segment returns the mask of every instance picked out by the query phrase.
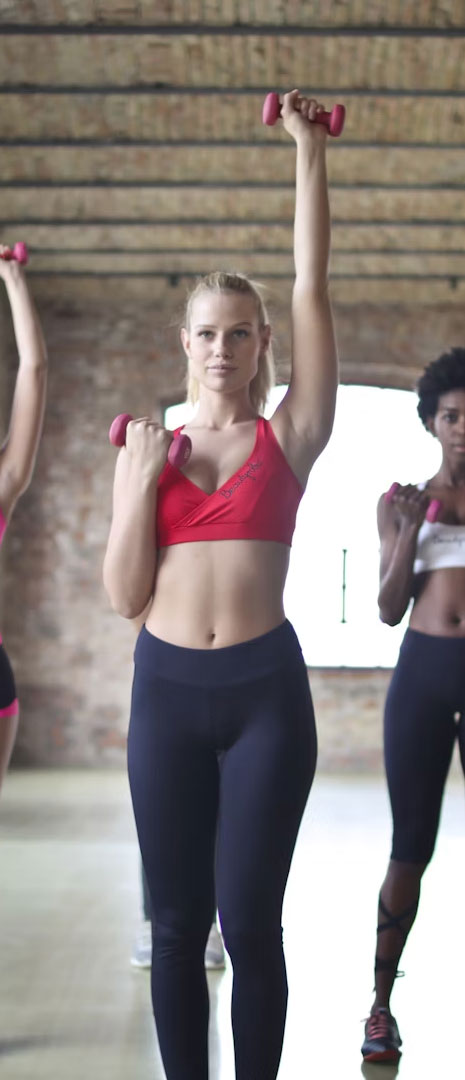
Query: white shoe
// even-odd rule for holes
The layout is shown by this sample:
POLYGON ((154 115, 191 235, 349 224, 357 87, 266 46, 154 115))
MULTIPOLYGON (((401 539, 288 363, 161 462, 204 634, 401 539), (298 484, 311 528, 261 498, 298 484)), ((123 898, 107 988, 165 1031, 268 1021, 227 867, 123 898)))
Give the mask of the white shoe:
POLYGON ((138 968, 147 969, 151 968, 152 956, 152 927, 150 921, 145 920, 141 925, 138 935, 134 943, 131 958, 131 965, 138 968))
POLYGON ((216 923, 212 923, 206 947, 204 960, 206 969, 213 970, 225 969, 226 963, 225 952, 222 937, 216 923))
MULTIPOLYGON (((144 921, 141 926, 138 936, 134 944, 131 956, 131 966, 142 969, 150 969, 152 960, 152 929, 150 921, 144 921)), ((225 952, 221 935, 215 923, 211 927, 205 952, 205 968, 211 970, 220 970, 226 967, 225 952)))

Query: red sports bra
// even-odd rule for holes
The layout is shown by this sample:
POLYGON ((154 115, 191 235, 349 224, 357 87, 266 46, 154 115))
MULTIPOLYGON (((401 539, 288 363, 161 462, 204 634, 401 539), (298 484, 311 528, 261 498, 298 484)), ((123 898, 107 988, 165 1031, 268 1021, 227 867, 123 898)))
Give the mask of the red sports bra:
MULTIPOLYGON (((291 546, 297 510, 304 491, 286 459, 269 422, 260 416, 257 421, 255 445, 248 459, 218 490, 208 494, 181 472, 167 462, 159 478, 157 502, 157 547, 161 548, 180 543, 210 540, 253 539, 279 542, 291 546)), ((178 435, 182 428, 178 428, 173 434, 178 435)))

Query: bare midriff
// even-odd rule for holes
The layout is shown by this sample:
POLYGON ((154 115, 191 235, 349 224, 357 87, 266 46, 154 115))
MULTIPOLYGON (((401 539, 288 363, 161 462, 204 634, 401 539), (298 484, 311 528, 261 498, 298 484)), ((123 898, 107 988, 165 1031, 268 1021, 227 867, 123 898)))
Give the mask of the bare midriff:
POLYGON ((410 620, 410 628, 426 634, 442 636, 465 637, 465 568, 445 568, 419 575, 416 579, 415 601, 410 620))
POLYGON ((183 647, 201 649, 223 648, 258 637, 274 629, 284 621, 283 592, 289 562, 290 548, 281 543, 256 540, 223 540, 198 542, 173 545, 158 551, 155 591, 152 605, 146 619, 146 627, 149 632, 170 643, 183 647))

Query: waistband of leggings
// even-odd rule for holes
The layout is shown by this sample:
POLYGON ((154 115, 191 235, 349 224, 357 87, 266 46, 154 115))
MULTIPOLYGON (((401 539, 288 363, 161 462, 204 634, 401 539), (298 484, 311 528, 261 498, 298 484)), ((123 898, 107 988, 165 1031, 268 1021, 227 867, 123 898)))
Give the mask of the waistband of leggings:
POLYGON ((414 650, 418 656, 424 656, 426 661, 433 657, 436 664, 440 657, 461 658, 465 661, 465 636, 430 635, 414 629, 407 628, 400 650, 414 650))
POLYGON ((191 649, 169 643, 153 635, 143 625, 137 641, 134 656, 136 667, 154 676, 191 685, 217 686, 241 683, 265 676, 279 668, 304 663, 301 648, 296 634, 290 622, 286 619, 282 624, 262 636, 230 646, 217 649, 191 649))

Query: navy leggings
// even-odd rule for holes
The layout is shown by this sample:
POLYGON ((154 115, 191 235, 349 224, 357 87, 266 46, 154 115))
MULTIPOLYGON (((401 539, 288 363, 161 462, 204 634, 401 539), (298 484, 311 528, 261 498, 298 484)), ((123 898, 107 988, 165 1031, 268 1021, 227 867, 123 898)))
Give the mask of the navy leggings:
POLYGON ((215 908, 215 881, 222 932, 233 966, 232 1016, 237 1080, 276 1080, 281 1052, 287 1001, 287 983, 282 944, 281 908, 293 851, 316 765, 316 732, 307 672, 296 635, 288 621, 266 635, 231 647, 209 651, 176 647, 156 638, 143 628, 137 641, 128 746, 129 776, 137 829, 154 912, 152 998, 161 1053, 168 1080, 208 1080, 208 994, 204 963, 204 951, 215 908))
POLYGON ((393 821, 392 859, 402 861, 428 863, 433 853, 438 829, 444 789, 456 738, 459 744, 462 766, 465 770, 465 639, 428 635, 408 629, 404 638, 386 700, 385 715, 385 761, 393 821))
POLYGON ((9 659, 0 636, 0 717, 15 715, 18 711, 18 705, 15 682, 13 673, 9 659))

